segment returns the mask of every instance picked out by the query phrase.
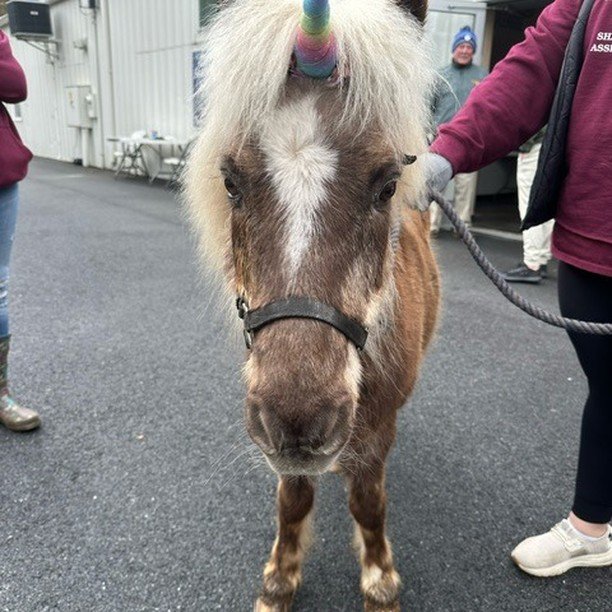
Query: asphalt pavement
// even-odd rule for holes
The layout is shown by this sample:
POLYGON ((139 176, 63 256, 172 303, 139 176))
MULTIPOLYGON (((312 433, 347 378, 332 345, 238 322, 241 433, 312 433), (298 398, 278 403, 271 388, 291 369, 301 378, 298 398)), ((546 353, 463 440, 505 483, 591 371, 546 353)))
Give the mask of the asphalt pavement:
MULTIPOLYGON (((28 435, 0 430, 0 611, 8 612, 250 611, 275 531, 275 479, 246 439, 242 423, 243 389, 239 374, 244 350, 214 294, 213 284, 199 274, 192 240, 175 196, 163 187, 129 179, 114 181, 110 173, 36 159, 24 184, 12 267, 11 314, 13 341, 11 376, 16 397, 41 412, 44 427, 28 435)), ((571 504, 580 418, 587 387, 565 334, 533 320, 506 302, 473 264, 464 246, 448 234, 435 241, 444 284, 443 312, 437 338, 427 358, 416 393, 400 414, 398 438, 388 464, 388 530, 403 583, 402 611, 527 611, 608 612, 612 610, 612 569, 577 569, 553 580, 524 576, 510 561, 509 552, 523 537, 545 531, 567 514, 571 504)), ((304 569, 304 582, 293 607, 296 612, 360 611, 359 568, 351 547, 352 528, 341 478, 327 474, 319 480, 315 543, 304 569)), ((520 260, 520 244, 482 237, 478 241, 500 269, 520 260)), ((554 275, 538 287, 521 287, 522 294, 556 310, 556 282, 554 275)))

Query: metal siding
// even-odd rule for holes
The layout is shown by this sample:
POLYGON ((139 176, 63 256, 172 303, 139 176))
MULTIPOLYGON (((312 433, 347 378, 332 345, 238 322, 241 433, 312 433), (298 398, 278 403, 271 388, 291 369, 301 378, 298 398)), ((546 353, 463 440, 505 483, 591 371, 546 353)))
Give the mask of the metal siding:
POLYGON ((197 45, 199 22, 199 0, 101 0, 97 16, 97 33, 99 41, 99 57, 96 53, 94 23, 91 11, 81 11, 78 0, 61 0, 52 4, 51 13, 55 38, 61 40, 60 59, 53 64, 47 63, 45 55, 22 41, 11 38, 14 53, 23 66, 28 79, 29 98, 22 106, 23 120, 17 124, 24 140, 36 155, 69 161, 81 155, 77 129, 67 127, 65 88, 70 85, 89 84, 98 97, 99 115, 90 138, 91 164, 102 165, 102 148, 106 149, 106 167, 112 160, 112 146, 105 142, 108 136, 128 135, 135 131, 156 129, 159 133, 187 140, 193 133, 191 56, 197 45), (89 51, 84 52, 73 47, 73 41, 88 37, 89 51), (98 92, 98 61, 101 85, 98 92))
POLYGON ((87 54, 74 48, 72 42, 77 39, 86 37, 88 29, 85 17, 79 13, 77 1, 59 3, 51 8, 54 38, 62 41, 60 48, 60 59, 50 64, 44 54, 22 41, 11 38, 11 44, 15 55, 24 68, 28 81, 28 98, 22 105, 23 121, 19 123, 19 130, 25 142, 37 155, 71 161, 76 155, 75 145, 77 137, 76 130, 67 126, 65 94, 65 87, 74 84, 91 84, 89 65, 87 54))
POLYGON ((188 138, 193 133, 191 91, 192 87, 191 66, 192 53, 196 46, 198 30, 198 0, 115 0, 111 5, 110 18, 112 37, 112 55, 117 107, 117 131, 121 134, 129 134, 138 130, 156 130, 162 134, 188 138))

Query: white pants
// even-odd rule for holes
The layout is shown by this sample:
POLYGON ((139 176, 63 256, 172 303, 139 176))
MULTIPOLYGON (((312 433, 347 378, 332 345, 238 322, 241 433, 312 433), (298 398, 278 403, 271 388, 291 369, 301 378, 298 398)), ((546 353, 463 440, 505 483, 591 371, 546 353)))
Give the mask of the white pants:
MULTIPOLYGON (((537 269, 548 262, 551 258, 551 238, 554 223, 554 219, 543 224, 531 228, 523 232, 523 258, 526 265, 533 269, 537 269)), ((530 192, 536 171, 541 144, 536 144, 528 153, 519 153, 517 165, 517 177, 519 212, 521 220, 526 216, 530 192)))
MULTIPOLYGON (((447 199, 453 201, 455 209, 458 215, 465 223, 469 225, 474 211, 477 183, 477 172, 469 173, 457 174, 444 191, 442 195, 447 199)), ((436 231, 440 229, 443 214, 441 209, 437 204, 433 203, 431 207, 431 229, 436 231)))

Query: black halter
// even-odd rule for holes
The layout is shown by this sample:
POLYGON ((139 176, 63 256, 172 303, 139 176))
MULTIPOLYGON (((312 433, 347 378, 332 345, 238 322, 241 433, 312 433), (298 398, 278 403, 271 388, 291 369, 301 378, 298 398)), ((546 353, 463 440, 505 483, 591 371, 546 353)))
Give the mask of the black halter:
POLYGON ((339 331, 361 351, 364 347, 369 331, 357 321, 348 317, 334 307, 308 297, 292 297, 270 303, 260 308, 250 311, 245 298, 239 297, 236 302, 239 317, 244 320, 244 336, 247 349, 252 347, 255 332, 264 327, 278 320, 292 318, 312 319, 326 323, 339 331))

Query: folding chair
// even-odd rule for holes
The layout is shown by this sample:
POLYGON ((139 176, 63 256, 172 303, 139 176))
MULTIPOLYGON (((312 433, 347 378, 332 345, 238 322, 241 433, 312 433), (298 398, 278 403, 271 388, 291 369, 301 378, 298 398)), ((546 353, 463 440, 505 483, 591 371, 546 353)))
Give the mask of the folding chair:
POLYGON ((168 181, 168 185, 171 186, 178 183, 179 178, 188 158, 189 152, 195 141, 195 139, 191 139, 180 151, 180 155, 164 158, 163 157, 161 163, 174 169, 168 181))
POLYGON ((142 144, 138 141, 147 136, 145 130, 134 132, 129 138, 120 138, 119 140, 121 147, 121 151, 115 151, 113 155, 118 164, 115 174, 115 179, 121 174, 132 176, 147 175, 147 170, 142 155, 141 149, 142 144))

